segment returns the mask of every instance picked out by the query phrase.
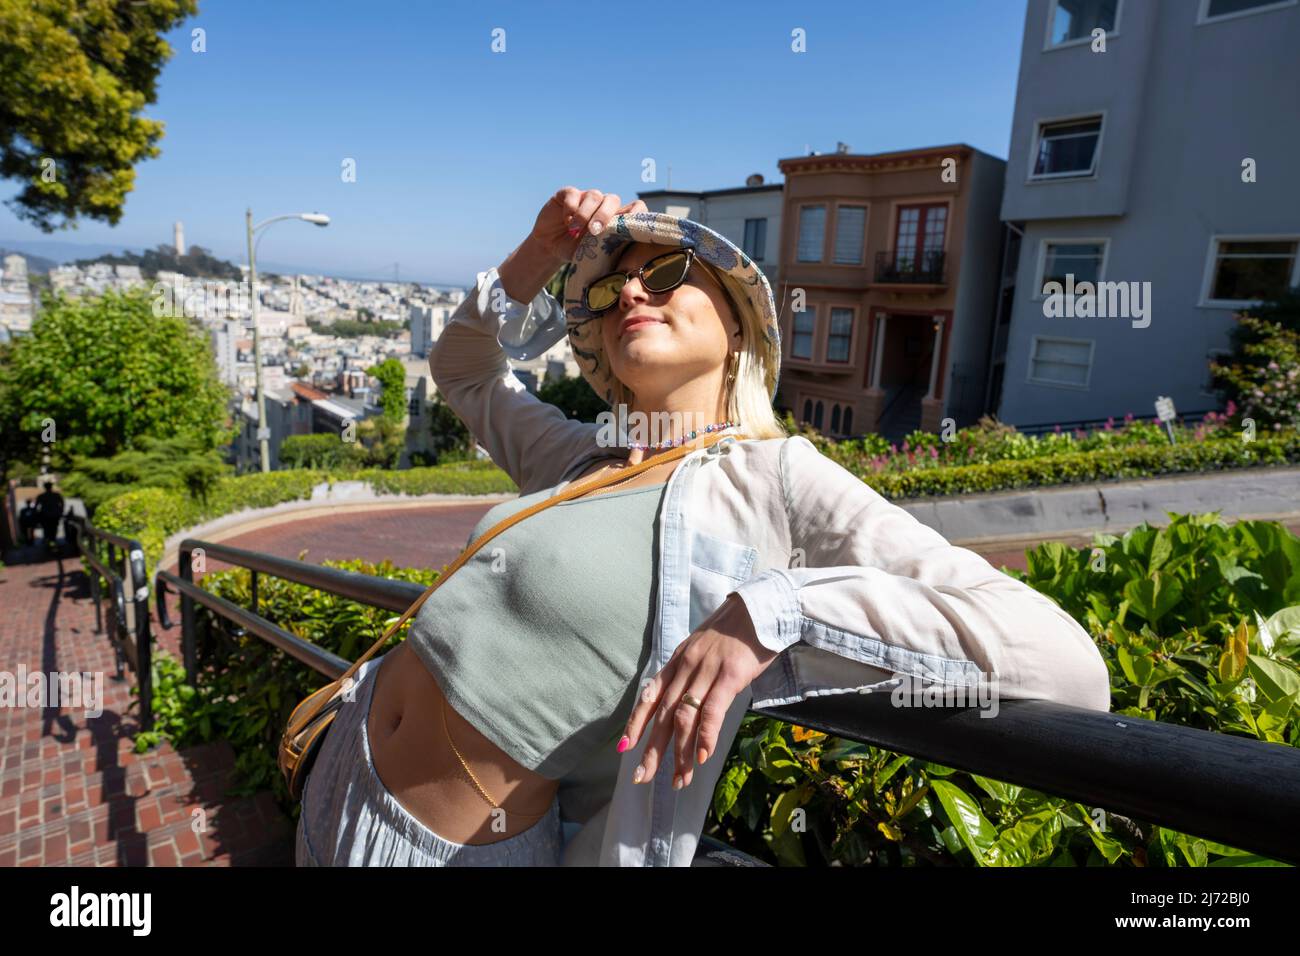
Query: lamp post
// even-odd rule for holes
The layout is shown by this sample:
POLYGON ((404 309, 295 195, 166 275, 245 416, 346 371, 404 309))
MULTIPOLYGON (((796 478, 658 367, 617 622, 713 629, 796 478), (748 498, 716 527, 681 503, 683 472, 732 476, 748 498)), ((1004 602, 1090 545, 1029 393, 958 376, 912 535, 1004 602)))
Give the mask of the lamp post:
POLYGON ((327 215, 316 213, 303 213, 274 216, 254 226, 251 207, 246 210, 246 224, 249 264, 249 277, 251 292, 251 312, 253 324, 256 399, 258 412, 258 436, 262 472, 269 472, 269 445, 270 431, 266 419, 259 323, 258 324, 259 302, 257 288, 257 276, 255 260, 254 233, 275 222, 288 219, 298 219, 324 228, 331 221, 327 215))

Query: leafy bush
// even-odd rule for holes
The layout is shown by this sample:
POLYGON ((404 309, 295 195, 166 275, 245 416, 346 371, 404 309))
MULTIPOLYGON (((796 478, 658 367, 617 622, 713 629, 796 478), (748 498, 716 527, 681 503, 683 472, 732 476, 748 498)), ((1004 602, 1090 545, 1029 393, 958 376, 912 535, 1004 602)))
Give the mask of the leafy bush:
POLYGON ((167 439, 144 436, 137 440, 138 446, 108 458, 74 456, 71 472, 63 479, 63 490, 67 496, 80 498, 91 514, 106 500, 142 487, 167 488, 201 499, 209 495, 219 479, 232 471, 216 450, 207 448, 191 436, 167 439))
POLYGON ((279 459, 282 466, 289 469, 320 469, 345 470, 356 465, 358 459, 356 443, 343 441, 339 435, 330 432, 288 436, 282 441, 279 452, 279 459))
MULTIPOLYGON (((896 474, 931 469, 1010 461, 1021 461, 1090 452, 1134 448, 1168 448, 1170 444, 1166 431, 1159 423, 1136 420, 1131 414, 1118 424, 1112 418, 1095 430, 1056 431, 1035 436, 1026 435, 986 415, 977 425, 943 434, 913 431, 900 444, 891 444, 879 435, 835 442, 823 438, 825 454, 858 473, 896 474)), ((1230 402, 1227 414, 1208 413, 1202 422, 1192 426, 1175 423, 1173 429, 1177 445, 1196 444, 1212 440, 1241 439, 1241 433, 1232 420, 1237 409, 1230 402)))
POLYGON ((1166 474, 1192 473, 1300 462, 1300 435, 1285 432, 1247 442, 1239 438, 1223 438, 1175 445, 1141 444, 1110 449, 1001 460, 983 464, 914 469, 895 473, 876 472, 859 459, 840 462, 888 500, 1005 490, 1156 476, 1166 474))
MULTIPOLYGON (((1300 747, 1300 539, 1276 522, 1248 521, 1229 526, 1216 515, 1173 516, 1167 529, 1143 525, 1122 536, 1098 535, 1092 548, 1075 549, 1051 542, 1029 552, 1029 572, 1013 574, 1057 601, 1094 635, 1112 677, 1113 712, 1300 747)), ((896 865, 1069 866, 1083 865, 1230 866, 1270 864, 1275 861, 1146 822, 1109 814, 1102 830, 1093 807, 755 715, 746 716, 716 791, 709 820, 714 835, 747 851, 786 864, 896 865), (796 808, 805 812, 806 833, 790 825, 796 808)))
POLYGON ((1237 316, 1238 325, 1248 331, 1234 360, 1226 364, 1211 364, 1217 379, 1222 382, 1241 404, 1243 416, 1252 417, 1260 427, 1294 430, 1300 423, 1300 331, 1247 316, 1237 316))

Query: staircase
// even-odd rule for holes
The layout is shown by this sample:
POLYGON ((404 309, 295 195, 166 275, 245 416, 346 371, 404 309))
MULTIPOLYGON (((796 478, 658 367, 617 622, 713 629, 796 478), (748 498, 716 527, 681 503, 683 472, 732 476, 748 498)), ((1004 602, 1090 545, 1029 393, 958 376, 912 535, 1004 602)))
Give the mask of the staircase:
POLYGON ((887 391, 883 416, 874 430, 892 443, 897 443, 921 425, 921 400, 926 394, 927 386, 919 384, 909 384, 895 387, 887 391))

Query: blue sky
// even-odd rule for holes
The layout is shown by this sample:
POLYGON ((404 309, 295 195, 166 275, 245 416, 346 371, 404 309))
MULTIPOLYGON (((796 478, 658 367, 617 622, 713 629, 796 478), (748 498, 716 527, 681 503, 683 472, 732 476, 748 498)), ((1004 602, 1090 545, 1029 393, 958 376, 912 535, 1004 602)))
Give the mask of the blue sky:
MULTIPOLYGON (((172 221, 184 220, 187 240, 243 262, 243 211, 250 203, 258 219, 285 212, 320 210, 334 219, 326 230, 291 222, 273 226, 259 246, 259 263, 355 275, 404 278, 461 285, 502 259, 524 238, 544 201, 564 184, 615 192, 625 199, 666 185, 669 165, 674 188, 709 189, 741 185, 750 172, 779 182, 778 160, 847 143, 855 154, 964 142, 1003 158, 1007 153, 1026 0, 861 0, 829 3, 719 2, 475 2, 299 0, 200 0, 200 13, 170 36, 174 50, 148 114, 167 123, 161 157, 137 165, 137 183, 118 227, 82 219, 78 228, 45 235, 0 206, 0 241, 45 239, 142 247, 170 241, 172 221), (644 157, 657 160, 658 183, 640 182, 644 157), (807 53, 791 53, 791 30, 806 29, 807 53), (206 53, 191 51, 192 28, 206 30, 206 53), (491 52, 493 28, 505 29, 506 52, 491 52), (356 162, 356 182, 342 181, 343 159, 356 162)), ((0 181, 0 199, 18 192, 14 184, 0 181)))

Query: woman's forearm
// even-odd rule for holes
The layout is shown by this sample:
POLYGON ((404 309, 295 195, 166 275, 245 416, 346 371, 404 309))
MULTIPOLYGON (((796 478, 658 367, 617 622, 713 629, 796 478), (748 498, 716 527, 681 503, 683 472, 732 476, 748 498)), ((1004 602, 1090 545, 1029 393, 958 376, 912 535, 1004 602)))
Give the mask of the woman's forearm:
POLYGON ((566 260, 549 253, 531 235, 502 262, 497 271, 504 292, 517 302, 530 303, 566 260))

